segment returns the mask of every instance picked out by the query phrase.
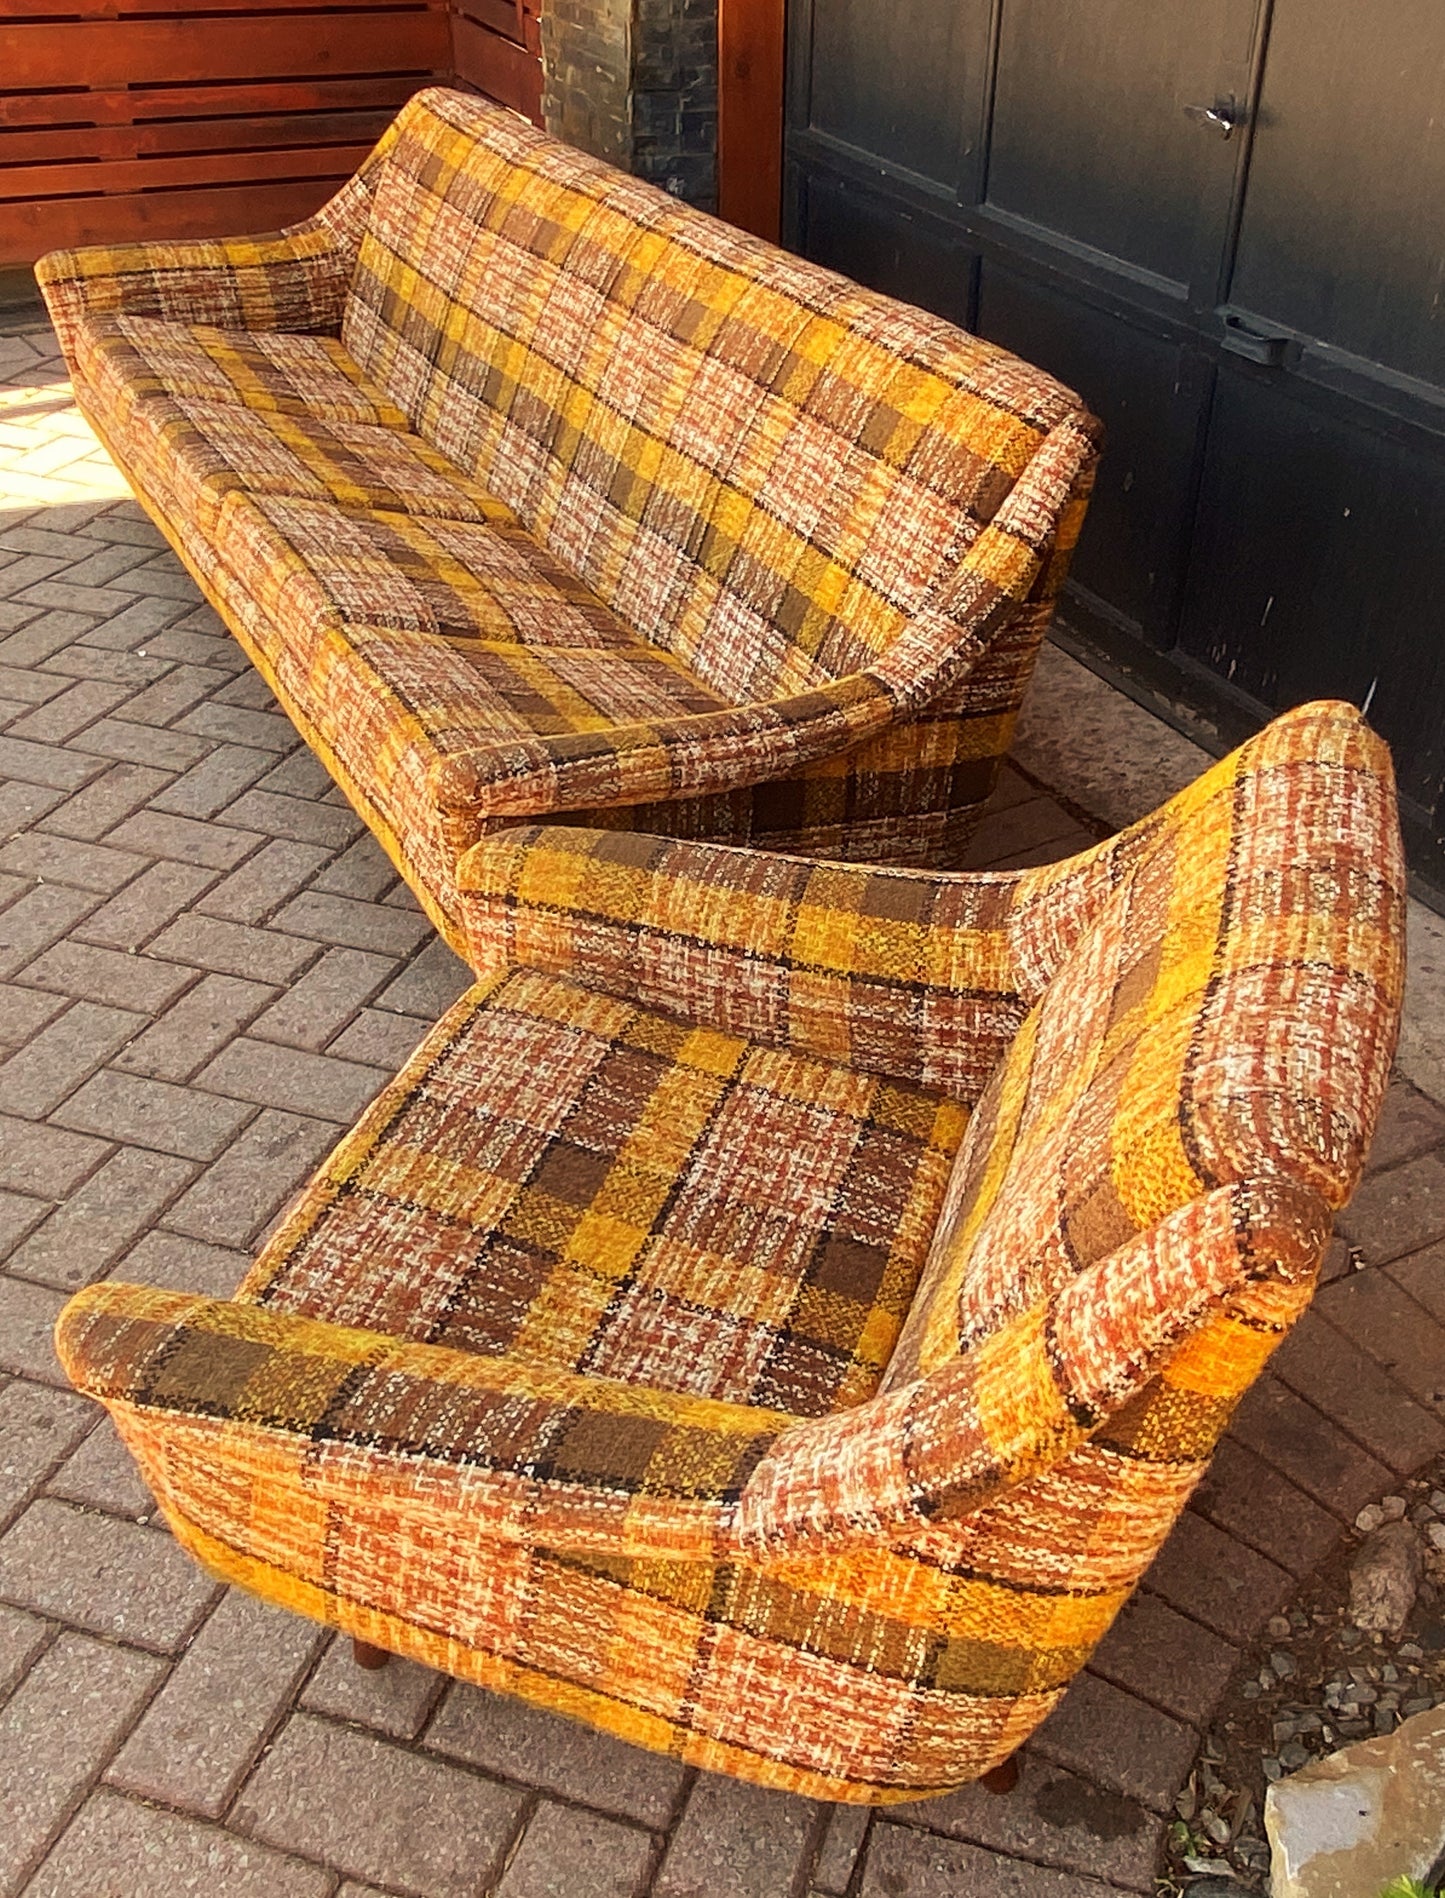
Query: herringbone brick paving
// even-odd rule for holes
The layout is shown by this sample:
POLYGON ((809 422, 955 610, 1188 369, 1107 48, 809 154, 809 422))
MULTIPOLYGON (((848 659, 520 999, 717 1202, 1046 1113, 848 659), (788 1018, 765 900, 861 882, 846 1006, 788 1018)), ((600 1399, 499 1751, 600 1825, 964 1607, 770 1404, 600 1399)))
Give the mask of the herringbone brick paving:
MULTIPOLYGON (((467 979, 148 522, 74 410, 48 331, 0 338, 0 1337, 0 1757, 6 1762, 0 1893, 39 1898, 545 1898, 1075 1898, 1151 1890, 1160 1829, 1240 1647, 1326 1553, 1359 1507, 1445 1446, 1445 1111, 1399 1081, 1366 1183, 1331 1254, 1331 1283, 1247 1404, 1195 1503, 1090 1669, 1027 1751, 1020 1788, 1003 1800, 973 1790, 872 1818, 714 1779, 401 1662, 367 1675, 324 1632, 208 1582, 174 1546, 107 1423, 63 1385, 49 1329, 69 1290, 108 1274, 227 1295, 281 1204, 467 979)), ((1074 814, 1012 772, 975 849, 978 863, 1048 860, 1089 841, 1074 814)))

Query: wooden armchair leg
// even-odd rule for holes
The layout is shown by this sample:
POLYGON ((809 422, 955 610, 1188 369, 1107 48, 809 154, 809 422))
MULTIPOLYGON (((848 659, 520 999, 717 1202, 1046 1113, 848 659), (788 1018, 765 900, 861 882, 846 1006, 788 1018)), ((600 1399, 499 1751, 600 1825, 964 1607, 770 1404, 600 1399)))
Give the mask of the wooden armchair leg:
POLYGON ((979 1783, 988 1792, 997 1795, 1003 1795, 1012 1791, 1017 1784, 1020 1776, 1019 1754, 1015 1753, 985 1774, 981 1776, 979 1783))
POLYGON ((360 1667, 369 1671, 378 1670, 386 1666, 391 1657, 386 1649, 365 1642, 359 1639, 353 1638, 352 1645, 354 1663, 360 1667))

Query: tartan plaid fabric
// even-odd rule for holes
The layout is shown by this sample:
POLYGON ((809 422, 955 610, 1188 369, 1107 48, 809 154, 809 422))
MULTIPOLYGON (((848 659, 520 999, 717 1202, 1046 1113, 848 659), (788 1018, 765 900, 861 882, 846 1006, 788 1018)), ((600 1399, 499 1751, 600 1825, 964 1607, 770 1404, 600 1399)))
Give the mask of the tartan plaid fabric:
POLYGON ((1043 1720, 1155 1554, 1243 1392, 1308 1299, 1330 1216, 1354 1187, 1383 1094, 1401 998, 1404 876, 1387 754, 1350 707, 1320 705, 1285 716, 1149 820, 1068 864, 970 878, 757 860, 724 848, 546 830, 478 845, 466 880, 512 963, 467 996, 317 1177, 232 1305, 106 1283, 66 1307, 59 1342, 70 1375, 108 1404, 182 1542, 217 1573, 380 1644, 715 1769, 822 1798, 876 1802, 934 1794, 990 1768, 1043 1720))
POLYGON ((959 849, 988 794, 1084 513, 1096 430, 1075 396, 997 349, 727 228, 469 98, 433 89, 412 99, 361 173, 314 221, 271 240, 56 254, 41 269, 85 410, 207 592, 438 920, 451 932, 456 861, 465 847, 514 818, 573 811, 581 823, 929 863, 959 849))

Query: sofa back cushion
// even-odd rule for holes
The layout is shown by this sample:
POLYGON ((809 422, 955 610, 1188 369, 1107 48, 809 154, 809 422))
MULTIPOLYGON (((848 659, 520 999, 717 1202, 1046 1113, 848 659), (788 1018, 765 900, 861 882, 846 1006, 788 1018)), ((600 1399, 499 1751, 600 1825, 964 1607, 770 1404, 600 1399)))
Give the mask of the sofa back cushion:
POLYGON ((430 89, 406 107, 376 194, 342 328, 347 349, 424 436, 511 506, 526 527, 644 638, 677 654, 716 690, 739 701, 805 689, 868 666, 952 574, 1052 428, 1083 415, 1077 397, 1003 351, 722 224, 476 100, 430 89))
POLYGON ((1285 715, 1164 807, 1113 888, 1106 883, 982 1097, 962 1146, 921 1288, 884 1382, 893 1389, 935 1369, 1211 1190, 1260 1179, 1297 1184, 1337 1208, 1355 1187, 1387 1083, 1402 995, 1404 874, 1388 752, 1350 706, 1322 704, 1285 715))

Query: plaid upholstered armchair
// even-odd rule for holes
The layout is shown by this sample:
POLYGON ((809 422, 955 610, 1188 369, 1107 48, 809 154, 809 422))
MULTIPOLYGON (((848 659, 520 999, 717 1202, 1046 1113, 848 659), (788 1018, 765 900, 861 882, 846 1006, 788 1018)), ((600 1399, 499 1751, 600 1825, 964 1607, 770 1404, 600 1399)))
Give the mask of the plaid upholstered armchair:
POLYGON ((1401 996, 1403 877, 1387 754, 1349 707, 1322 704, 1284 717, 1147 821, 1063 865, 980 877, 852 867, 641 836, 534 827, 485 841, 466 859, 466 915, 505 960, 452 1009, 316 1176, 230 1303, 106 1282, 70 1302, 59 1344, 72 1378, 108 1406, 180 1541, 214 1572, 358 1637, 715 1769, 830 1799, 872 1802, 926 1796, 998 1767, 1049 1712, 1155 1554, 1239 1398, 1308 1300, 1332 1215, 1355 1185, 1388 1075, 1401 996))

